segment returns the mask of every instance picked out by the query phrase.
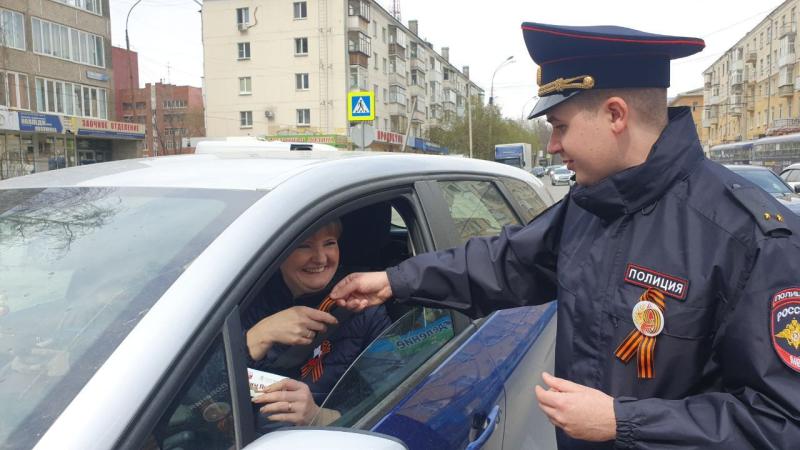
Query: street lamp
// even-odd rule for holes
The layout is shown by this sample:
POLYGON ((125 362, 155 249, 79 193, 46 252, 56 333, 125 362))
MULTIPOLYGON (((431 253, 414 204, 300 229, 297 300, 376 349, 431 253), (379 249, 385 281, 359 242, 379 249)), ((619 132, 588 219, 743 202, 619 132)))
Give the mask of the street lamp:
POLYGON ((491 83, 490 92, 489 105, 493 105, 493 87, 494 79, 496 74, 500 69, 508 64, 515 62, 513 54, 507 58, 499 65, 497 67, 494 71, 492 76, 491 83))
POLYGON ((538 95, 534 95, 525 102, 522 107, 521 114, 521 122, 523 122, 523 124, 526 117, 526 112, 530 112, 527 109, 528 104, 533 100, 538 100, 539 96, 538 95))

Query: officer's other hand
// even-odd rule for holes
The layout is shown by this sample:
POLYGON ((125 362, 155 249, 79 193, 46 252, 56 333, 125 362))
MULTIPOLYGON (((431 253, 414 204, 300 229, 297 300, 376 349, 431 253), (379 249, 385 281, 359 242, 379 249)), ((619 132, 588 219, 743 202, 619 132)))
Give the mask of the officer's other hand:
POLYGON ((544 372, 542 376, 549 389, 547 390, 537 385, 535 391, 540 407, 554 425, 562 429, 570 436, 576 439, 599 442, 612 440, 616 438, 616 422, 612 397, 598 390, 556 377, 544 372))
POLYGON ((368 307, 381 304, 392 297, 392 292, 386 272, 363 272, 359 273, 352 273, 341 280, 333 289, 329 296, 336 301, 339 306, 349 309, 355 312, 359 312, 368 307))

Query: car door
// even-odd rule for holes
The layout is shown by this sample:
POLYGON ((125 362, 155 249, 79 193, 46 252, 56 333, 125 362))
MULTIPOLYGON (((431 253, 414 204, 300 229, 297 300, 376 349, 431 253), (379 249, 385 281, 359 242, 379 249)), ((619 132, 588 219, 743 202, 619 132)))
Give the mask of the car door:
MULTIPOLYGON (((474 330, 432 374, 418 384, 412 395, 401 402, 372 430, 400 437, 412 448, 461 448, 466 447, 495 449, 504 448, 504 440, 508 398, 505 383, 542 328, 553 314, 528 308, 501 311, 471 324, 474 330)), ((490 178, 456 178, 417 183, 416 189, 420 196, 430 228, 441 249, 458 245, 475 236, 490 236, 498 234, 503 226, 522 223, 521 214, 514 209, 523 209, 530 219, 547 205, 541 198, 533 196, 523 205, 508 203, 509 189, 490 178)), ((520 187, 511 182, 515 189, 520 187)))
MULTIPOLYGON (((541 370, 552 370, 554 350, 554 327, 555 304, 517 308, 496 312, 483 323, 479 323, 476 339, 486 344, 480 351, 491 356, 496 368, 495 379, 504 385, 503 412, 496 433, 503 431, 503 439, 493 438, 486 443, 485 448, 553 448, 555 444, 553 428, 539 409, 533 395, 535 383, 541 383, 541 370)), ((454 225, 452 237, 461 243, 474 236, 496 236, 503 226, 528 222, 543 211, 551 201, 546 200, 527 183, 517 179, 505 178, 501 180, 481 179, 441 180, 437 183, 454 225)))

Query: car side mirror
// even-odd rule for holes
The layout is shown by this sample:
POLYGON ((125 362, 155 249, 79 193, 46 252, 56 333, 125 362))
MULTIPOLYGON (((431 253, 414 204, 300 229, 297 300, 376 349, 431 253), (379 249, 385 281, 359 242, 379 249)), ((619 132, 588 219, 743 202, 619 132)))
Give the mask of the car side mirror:
POLYGON ((800 184, 796 184, 794 187, 795 194, 796 193, 800 193, 800 184))
POLYGON ((286 429, 276 430, 257 439, 245 447, 245 450, 266 450, 296 448, 323 448, 331 450, 369 449, 374 450, 408 450, 407 446, 397 438, 382 434, 367 431, 342 428, 297 427, 286 429))

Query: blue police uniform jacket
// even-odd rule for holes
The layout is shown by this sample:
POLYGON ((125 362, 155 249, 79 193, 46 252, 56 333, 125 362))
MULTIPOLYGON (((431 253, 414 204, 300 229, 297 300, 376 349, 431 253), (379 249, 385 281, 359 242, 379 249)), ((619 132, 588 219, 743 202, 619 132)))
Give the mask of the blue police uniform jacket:
MULTIPOLYGON (((248 366, 255 369, 275 373, 302 381, 308 385, 317 405, 321 405, 335 384, 362 351, 386 329, 391 323, 385 308, 380 306, 369 308, 342 321, 326 340, 330 346, 328 352, 316 356, 310 351, 307 359, 293 367, 277 369, 272 365, 290 347, 282 344, 275 344, 263 359, 258 361, 250 360, 248 366), (322 368, 320 377, 316 381, 311 373, 302 377, 302 366, 312 363, 313 358, 319 358, 322 368)), ((250 328, 263 318, 293 306, 305 306, 316 308, 325 298, 334 285, 344 276, 339 272, 327 287, 319 292, 306 295, 293 299, 291 293, 279 273, 269 281, 263 299, 250 306, 242 318, 244 329, 250 328)))
POLYGON ((643 164, 621 171, 592 186, 575 186, 565 198, 525 226, 506 227, 498 237, 471 239, 461 248, 418 256, 387 270, 395 299, 458 309, 477 317, 498 309, 543 303, 558 298, 555 375, 612 394, 618 430, 615 442, 593 443, 575 440, 557 429, 559 448, 797 448, 800 438, 800 379, 797 340, 787 347, 788 335, 779 329, 788 324, 786 315, 800 314, 800 307, 788 307, 775 314, 774 305, 800 295, 800 266, 799 219, 767 194, 720 165, 705 158, 688 108, 670 108, 668 123, 643 164), (656 338, 652 379, 638 379, 636 358, 627 364, 615 357, 615 350, 634 329, 632 310, 647 287, 664 292, 663 331, 656 338))

